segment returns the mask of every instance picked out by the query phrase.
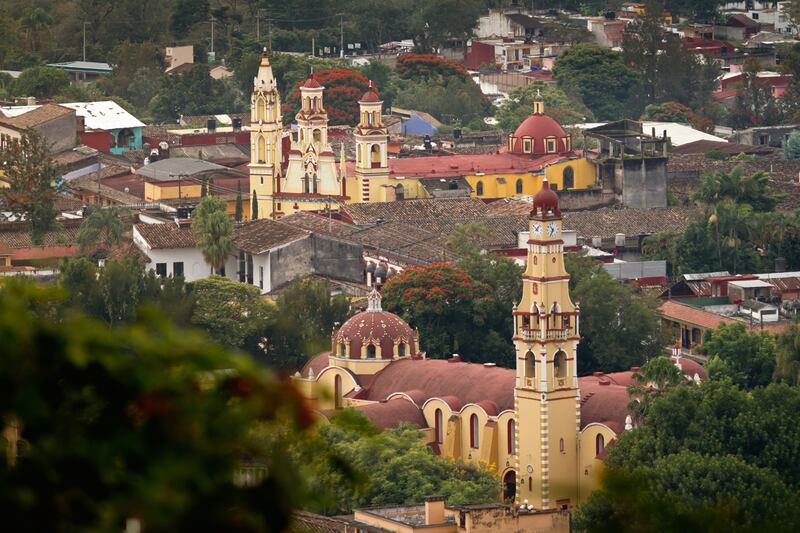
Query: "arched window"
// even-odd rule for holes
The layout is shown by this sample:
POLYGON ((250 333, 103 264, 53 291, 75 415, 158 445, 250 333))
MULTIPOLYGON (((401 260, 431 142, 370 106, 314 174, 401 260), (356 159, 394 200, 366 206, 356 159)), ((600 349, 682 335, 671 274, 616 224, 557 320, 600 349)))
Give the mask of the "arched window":
POLYGON ((563 171, 563 189, 570 189, 574 187, 574 169, 570 166, 566 166, 563 171))
POLYGON ((372 359, 376 358, 376 346, 373 344, 369 344, 367 347, 367 358, 372 359))
POLYGON ((318 191, 318 181, 316 173, 315 173, 311 175, 312 185, 312 191, 315 195, 318 191))
POLYGON ((405 190, 403 185, 402 184, 398 184, 395 188, 395 199, 398 201, 403 201, 405 198, 405 190))
POLYGON ((397 353, 399 358, 400 357, 404 357, 406 354, 406 344, 401 342, 398 346, 397 353))
POLYGON ((472 414, 470 418, 470 447, 476 450, 479 446, 479 427, 478 418, 476 414, 472 414))
POLYGON ((525 356, 525 377, 528 379, 535 379, 535 366, 536 362, 535 360, 535 356, 532 351, 529 350, 525 356))
POLYGON ((371 168, 380 168, 382 163, 381 150, 379 145, 373 144, 370 150, 370 154, 371 168))
POLYGON ((262 97, 258 99, 257 108, 257 120, 261 120, 261 121, 265 120, 265 101, 262 97))
POLYGON ((562 437, 559 442, 559 451, 562 453, 566 452, 565 451, 565 445, 564 440, 562 437))
POLYGON ((257 157, 257 161, 260 163, 264 163, 266 160, 266 145, 264 136, 259 136, 258 142, 257 157))
POLYGON ((334 379, 334 388, 335 408, 339 410, 342 406, 342 380, 340 375, 336 375, 334 379))
POLYGON ((566 355, 563 351, 559 351, 554 358, 554 374, 556 378, 566 378, 567 366, 566 355))
POLYGON ((513 502, 516 494, 516 474, 514 470, 509 470, 504 476, 503 480, 504 488, 504 500, 513 502))
POLYGON ((529 492, 532 491, 532 476, 529 476, 528 481, 528 488, 529 492))
POLYGON ((438 444, 443 444, 443 417, 441 409, 435 409, 434 418, 435 440, 438 444))
POLYGON ((479 196, 483 196, 484 192, 484 187, 482 181, 478 181, 476 185, 476 195, 479 196))
POLYGON ((514 419, 509 419, 507 427, 507 454, 515 454, 515 423, 514 419))
POLYGON ((316 128, 313 132, 313 141, 319 143, 321 140, 321 130, 317 129, 316 128))
POLYGON ((345 357, 346 355, 346 347, 345 343, 340 343, 339 348, 339 353, 340 357, 345 357))
POLYGON ((309 193, 310 191, 310 178, 308 174, 309 173, 306 173, 303 178, 303 189, 304 193, 309 193))
POLYGON ((523 182, 521 178, 516 181, 516 194, 522 194, 523 190, 523 182))
POLYGON ((596 456, 600 456, 603 452, 605 448, 604 436, 602 434, 598 434, 596 437, 596 456))

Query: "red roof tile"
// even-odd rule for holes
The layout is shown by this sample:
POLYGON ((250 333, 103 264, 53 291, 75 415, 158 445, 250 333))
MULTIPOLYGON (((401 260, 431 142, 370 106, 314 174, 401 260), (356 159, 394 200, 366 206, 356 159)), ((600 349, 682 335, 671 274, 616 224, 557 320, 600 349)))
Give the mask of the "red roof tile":
POLYGON ((152 224, 140 223, 134 225, 134 230, 138 233, 152 249, 170 249, 193 248, 197 245, 194 233, 191 227, 179 228, 176 224, 172 223, 152 224))
POLYGON ((543 171, 547 166, 553 164, 570 157, 578 157, 574 154, 553 154, 536 158, 511 154, 506 152, 500 153, 452 155, 402 158, 389 160, 390 175, 394 177, 456 177, 475 174, 480 172, 488 174, 497 173, 519 173, 543 171))
POLYGON ((667 300, 657 310, 663 317, 697 326, 704 329, 713 329, 717 327, 721 324, 731 324, 736 322, 735 320, 681 303, 671 300, 667 300))

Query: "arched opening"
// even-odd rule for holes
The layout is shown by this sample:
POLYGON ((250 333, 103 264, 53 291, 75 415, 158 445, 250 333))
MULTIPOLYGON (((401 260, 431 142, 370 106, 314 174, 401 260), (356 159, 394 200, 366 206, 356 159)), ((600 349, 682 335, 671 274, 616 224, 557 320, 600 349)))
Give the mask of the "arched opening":
POLYGON ((315 173, 311 175, 312 185, 312 191, 315 195, 318 191, 318 183, 317 174, 315 173))
POLYGON ((375 359, 376 357, 376 352, 377 350, 375 345, 370 343, 367 347, 367 358, 370 359, 375 359))
POLYGON ((476 185, 476 195, 479 196, 483 196, 484 192, 484 187, 482 181, 478 181, 476 185))
POLYGON ((259 98, 258 100, 257 107, 257 120, 263 121, 266 120, 265 104, 265 100, 263 98, 259 98))
POLYGON ((504 500, 509 501, 513 501, 516 495, 516 474, 514 470, 510 470, 504 475, 503 480, 503 494, 504 500))
POLYGON ((398 184, 395 188, 395 200, 400 201, 404 200, 405 196, 405 190, 403 185, 402 184, 398 184))
POLYGON ((605 447, 604 437, 601 433, 596 436, 596 456, 600 456, 604 451, 605 447))
POLYGON ((310 177, 308 173, 306 173, 303 178, 303 192, 306 193, 310 193, 310 177))
POLYGON ((515 452, 515 419, 509 419, 507 426, 507 453, 512 456, 515 452))
POLYGON ((264 163, 266 160, 266 144, 264 136, 259 136, 258 143, 257 154, 256 158, 259 163, 264 163))
POLYGON ((438 444, 443 444, 443 417, 441 409, 435 409, 434 418, 435 440, 438 444))
POLYGON ((313 130, 313 139, 315 143, 317 143, 321 142, 321 136, 322 138, 321 130, 317 129, 313 130))
POLYGON ((125 128, 120 130, 117 137, 117 143, 118 147, 127 147, 131 146, 134 142, 135 137, 130 129, 125 128))
POLYGON ((563 189, 572 189, 574 186, 574 169, 570 166, 566 166, 563 171, 563 189))
POLYGON ((470 447, 476 450, 479 446, 479 425, 478 418, 476 414, 472 414, 470 418, 470 447))
POLYGON ((339 356, 342 357, 346 357, 346 347, 345 343, 340 343, 339 346, 339 356))
POLYGON ((382 156, 380 146, 376 144, 372 144, 370 151, 371 168, 380 168, 382 163, 382 156))
POLYGON ((525 377, 528 379, 535 379, 535 357, 533 353, 529 350, 525 356, 525 377))
POLYGON ((398 346, 397 353, 399 358, 400 357, 405 357, 406 353, 406 344, 401 342, 398 346))
POLYGON ((567 369, 566 353, 560 350, 554 357, 554 374, 556 378, 562 379, 566 377, 567 369))
POLYGON ((565 451, 565 445, 564 440, 562 437, 559 442, 559 451, 562 453, 566 452, 565 451))
POLYGON ((342 380, 340 375, 336 375, 334 379, 334 388, 335 408, 338 409, 342 408, 342 380))
POLYGON ((516 181, 516 194, 522 194, 523 192, 523 182, 521 178, 516 181))

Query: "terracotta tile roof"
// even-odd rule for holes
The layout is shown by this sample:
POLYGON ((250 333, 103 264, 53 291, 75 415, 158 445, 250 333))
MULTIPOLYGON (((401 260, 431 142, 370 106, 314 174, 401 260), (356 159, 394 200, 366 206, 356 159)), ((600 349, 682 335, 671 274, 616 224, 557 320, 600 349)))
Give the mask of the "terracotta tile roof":
POLYGON ((191 227, 180 228, 174 223, 169 222, 161 224, 152 224, 140 223, 134 225, 134 229, 145 241, 152 249, 172 249, 193 248, 197 246, 195 236, 191 227))
POLYGON ((281 218, 280 221, 311 232, 317 234, 326 235, 339 238, 343 238, 353 233, 356 227, 336 219, 330 218, 320 214, 316 214, 308 212, 299 211, 290 215, 281 218))
POLYGON ((662 317, 686 323, 705 329, 713 329, 717 327, 721 324, 731 324, 736 322, 735 320, 700 309, 683 304, 673 300, 667 300, 658 308, 658 312, 662 317))
POLYGON ((71 109, 55 104, 46 104, 32 110, 14 117, 3 117, 0 112, 0 123, 19 129, 23 129, 35 127, 60 117, 70 114, 75 115, 75 111, 71 109))
POLYGON ((407 224, 402 222, 387 222, 352 232, 346 239, 385 252, 389 252, 401 259, 406 258, 416 259, 424 263, 436 262, 450 259, 451 255, 444 250, 448 234, 431 232, 416 225, 407 224))
MULTIPOLYGON (((342 533, 349 530, 355 530, 350 521, 342 520, 335 517, 329 517, 301 511, 296 511, 293 515, 292 522, 286 533, 342 533)), ((378 529, 370 527, 369 529, 370 533, 379 531, 378 529)))
POLYGON ((560 155, 554 154, 531 159, 530 157, 501 152, 485 154, 466 154, 420 157, 409 157, 389 160, 390 177, 454 177, 475 174, 481 172, 488 174, 499 173, 521 173, 542 171, 546 166, 571 157, 578 157, 573 154, 560 155))
POLYGON ((404 422, 416 425, 421 428, 427 427, 427 423, 421 409, 409 400, 402 398, 394 398, 388 401, 357 406, 356 409, 363 414, 374 424, 381 430, 393 428, 404 422))
POLYGON ((462 219, 483 217, 487 214, 487 208, 485 203, 477 199, 471 198, 459 198, 455 199, 420 199, 378 203, 349 204, 341 207, 346 218, 359 225, 373 224, 379 219, 386 221, 397 221, 415 224, 418 220, 427 219, 448 219, 457 218, 462 219))
POLYGON ((61 228, 45 233, 41 244, 34 244, 31 240, 31 233, 26 223, 16 223, 0 224, 0 245, 4 245, 12 249, 19 249, 35 247, 68 246, 75 245, 77 241, 77 235, 80 225, 80 221, 61 221, 61 228))
POLYGON ((638 209, 630 208, 603 208, 592 211, 586 211, 564 212, 563 217, 563 225, 565 229, 570 229, 578 231, 578 236, 588 239, 597 235, 608 239, 618 233, 622 233, 628 236, 657 233, 670 230, 681 232, 689 225, 695 213, 694 208, 680 207, 666 207, 664 208, 638 209))
POLYGON ((234 240, 237 247, 245 252, 256 255, 285 244, 307 237, 311 233, 289 224, 268 219, 261 219, 243 224, 239 229, 238 234, 234 240))
POLYGON ((737 155, 740 153, 753 154, 769 154, 777 151, 773 148, 768 146, 759 146, 708 140, 699 140, 672 148, 671 154, 704 154, 710 151, 717 151, 728 154, 737 155))

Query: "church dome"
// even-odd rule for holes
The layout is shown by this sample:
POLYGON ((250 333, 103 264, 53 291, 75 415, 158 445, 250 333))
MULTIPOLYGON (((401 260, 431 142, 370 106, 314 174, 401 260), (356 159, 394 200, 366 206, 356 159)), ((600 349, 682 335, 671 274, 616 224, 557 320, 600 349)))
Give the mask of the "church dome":
POLYGON ((333 332, 333 342, 334 354, 339 357, 348 357, 352 359, 390 359, 417 355, 418 333, 411 328, 405 321, 395 314, 382 310, 380 294, 374 288, 368 299, 368 309, 355 315, 346 321, 338 330, 333 332))
POLYGON ((534 113, 524 120, 518 127, 513 134, 509 134, 509 144, 508 149, 510 153, 538 156, 553 154, 566 154, 572 150, 571 136, 567 134, 556 120, 544 114, 544 104, 541 96, 537 96, 534 106, 534 113))
POLYGON ((320 88, 321 86, 314 77, 312 73, 306 80, 303 86, 303 88, 310 89, 320 88))
POLYGON ((529 216, 544 216, 548 214, 552 216, 561 216, 559 205, 558 197, 555 191, 550 188, 548 180, 545 178, 542 184, 542 188, 536 194, 533 199, 533 208, 529 216))
POLYGON ((380 102, 380 97, 371 79, 369 85, 368 91, 364 94, 360 100, 360 102, 367 103, 375 103, 380 102))

